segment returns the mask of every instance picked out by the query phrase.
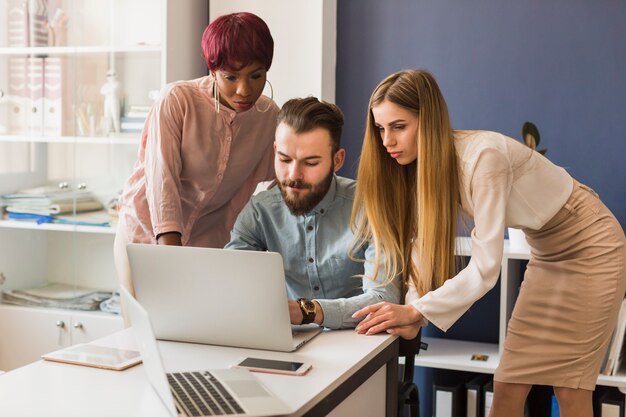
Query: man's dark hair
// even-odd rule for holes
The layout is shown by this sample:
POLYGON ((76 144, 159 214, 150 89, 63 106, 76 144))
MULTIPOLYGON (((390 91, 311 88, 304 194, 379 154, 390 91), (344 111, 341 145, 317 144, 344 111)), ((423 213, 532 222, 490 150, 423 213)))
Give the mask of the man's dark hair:
POLYGON ((332 154, 334 155, 340 148, 340 141, 344 120, 342 111, 335 105, 318 99, 314 97, 308 97, 304 98, 297 98, 288 100, 282 107, 278 115, 277 124, 284 123, 291 127, 296 134, 305 133, 313 130, 317 128, 325 128, 330 134, 332 145, 332 154))

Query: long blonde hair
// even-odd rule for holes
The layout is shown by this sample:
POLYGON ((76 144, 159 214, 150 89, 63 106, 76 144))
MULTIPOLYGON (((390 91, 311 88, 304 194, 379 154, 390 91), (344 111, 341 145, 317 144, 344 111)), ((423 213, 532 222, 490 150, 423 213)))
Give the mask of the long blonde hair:
POLYGON ((377 252, 374 278, 378 273, 382 259, 387 283, 400 273, 406 285, 412 279, 420 296, 439 287, 455 273, 454 253, 457 215, 460 202, 458 165, 454 144, 454 133, 451 127, 446 103, 435 80, 429 72, 422 70, 405 70, 388 76, 376 87, 370 99, 365 135, 359 164, 355 202, 352 212, 352 224, 355 229, 355 248, 373 240, 377 252), (419 118, 417 133, 417 162, 402 166, 390 157, 383 144, 373 116, 372 108, 384 101, 388 101, 415 113, 419 118), (415 251, 417 265, 412 262, 411 251, 415 251))

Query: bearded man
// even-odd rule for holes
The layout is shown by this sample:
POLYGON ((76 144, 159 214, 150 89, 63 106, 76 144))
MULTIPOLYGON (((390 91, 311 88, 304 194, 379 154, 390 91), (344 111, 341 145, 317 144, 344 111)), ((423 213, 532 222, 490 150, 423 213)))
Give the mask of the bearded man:
POLYGON ((279 113, 274 146, 275 186, 252 197, 238 217, 231 234, 231 240, 224 248, 279 252, 283 258, 289 301, 291 324, 315 323, 333 329, 355 327, 359 320, 352 317, 353 313, 370 304, 385 301, 393 303, 401 302, 401 283, 399 275, 387 285, 382 286, 384 267, 379 267, 380 274, 374 278, 375 252, 373 244, 352 249, 354 236, 349 225, 357 182, 335 175, 345 161, 345 150, 339 146, 343 124, 343 114, 337 106, 311 97, 288 100, 279 113))

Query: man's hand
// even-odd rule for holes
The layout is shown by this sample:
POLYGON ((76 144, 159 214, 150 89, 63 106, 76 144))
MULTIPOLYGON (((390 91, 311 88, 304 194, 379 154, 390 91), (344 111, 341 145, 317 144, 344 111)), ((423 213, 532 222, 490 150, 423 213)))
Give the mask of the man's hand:
POLYGON ((290 319, 291 324, 296 325, 298 325, 302 323, 303 317, 302 311, 300 307, 299 302, 292 300, 288 300, 290 319))
MULTIPOLYGON (((300 307, 299 302, 292 300, 288 300, 288 304, 291 324, 298 325, 302 324, 303 316, 302 311, 300 307)), ((315 305, 315 318, 314 323, 321 325, 324 319, 324 314, 322 309, 320 305, 316 300, 312 300, 315 305)))

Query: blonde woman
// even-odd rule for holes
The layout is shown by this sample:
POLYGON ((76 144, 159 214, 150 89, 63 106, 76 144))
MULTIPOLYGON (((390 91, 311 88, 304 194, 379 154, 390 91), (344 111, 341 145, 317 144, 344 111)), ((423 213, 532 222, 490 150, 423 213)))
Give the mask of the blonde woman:
POLYGON ((563 169, 515 140, 498 133, 486 131, 458 131, 452 129, 445 101, 434 78, 426 71, 410 70, 396 73, 383 80, 372 93, 358 176, 356 198, 352 216, 361 243, 372 239, 385 262, 386 277, 403 274, 408 290, 405 305, 378 303, 355 312, 355 317, 366 317, 355 330, 369 334, 385 331, 411 339, 428 321, 445 331, 477 300, 490 290, 498 279, 502 257, 504 228, 510 226, 523 229, 533 252, 508 328, 500 364, 494 376, 494 400, 490 416, 522 417, 526 396, 533 384, 554 386, 562 417, 592 416, 592 393, 626 287, 626 250, 624 232, 615 218, 591 189, 577 182, 563 169), (453 263, 456 218, 462 212, 473 217, 472 256, 467 266, 457 273, 453 263))

